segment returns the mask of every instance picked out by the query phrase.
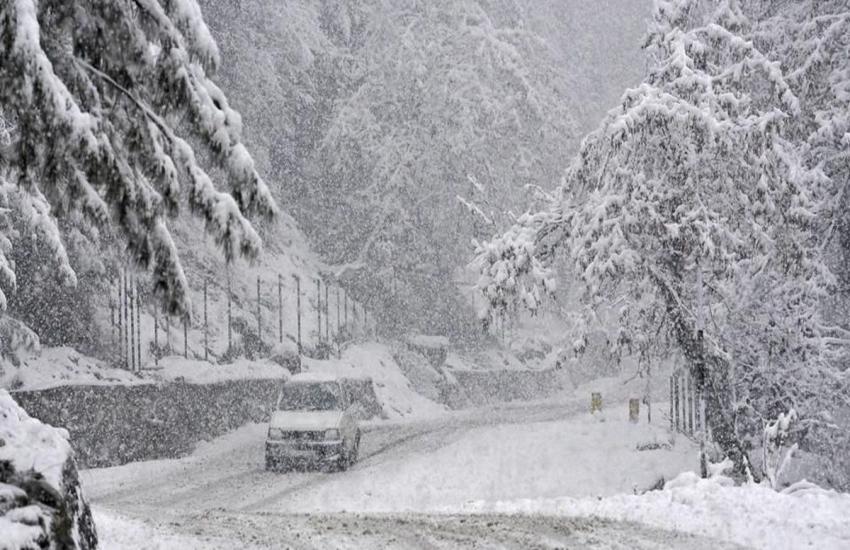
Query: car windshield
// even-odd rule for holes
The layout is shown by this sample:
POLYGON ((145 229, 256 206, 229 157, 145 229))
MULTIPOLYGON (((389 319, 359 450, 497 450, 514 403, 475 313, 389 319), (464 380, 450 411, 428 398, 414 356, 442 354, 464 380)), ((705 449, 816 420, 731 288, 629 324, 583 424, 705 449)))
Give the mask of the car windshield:
POLYGON ((313 384, 291 384, 284 387, 279 401, 278 410, 297 411, 301 410, 312 411, 340 410, 340 403, 338 387, 335 383, 317 383, 313 384))

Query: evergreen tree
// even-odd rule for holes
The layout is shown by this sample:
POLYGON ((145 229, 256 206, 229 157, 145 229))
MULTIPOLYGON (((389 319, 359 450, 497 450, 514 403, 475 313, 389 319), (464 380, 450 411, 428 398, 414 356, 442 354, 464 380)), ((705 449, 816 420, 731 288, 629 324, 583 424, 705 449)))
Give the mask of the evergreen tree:
MULTIPOLYGON (((56 219, 74 219, 113 231, 134 263, 151 271, 155 289, 174 313, 188 310, 187 285, 168 224, 187 206, 200 218, 229 261, 239 255, 251 258, 260 253, 261 241, 245 215, 273 216, 276 206, 241 140, 241 118, 210 78, 219 64, 219 52, 193 0, 14 0, 0 4, 0 109, 11 128, 0 151, 0 199, 7 210, 12 207, 26 228, 44 244, 67 284, 76 280, 56 219), (228 180, 227 192, 217 189, 207 171, 218 168, 228 180), (198 157, 210 159, 205 170, 198 157)), ((15 268, 9 260, 13 226, 6 220, 0 228, 0 305, 5 306, 5 293, 16 288, 15 268)))

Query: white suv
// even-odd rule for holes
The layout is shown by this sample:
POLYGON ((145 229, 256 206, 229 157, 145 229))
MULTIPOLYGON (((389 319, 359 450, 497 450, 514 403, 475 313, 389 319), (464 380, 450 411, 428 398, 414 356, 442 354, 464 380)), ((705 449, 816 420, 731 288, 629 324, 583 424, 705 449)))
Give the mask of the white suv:
POLYGON ((339 380, 307 373, 293 376, 283 387, 272 415, 265 446, 265 464, 267 470, 277 470, 283 467, 301 463, 331 465, 343 471, 356 462, 361 434, 356 417, 357 405, 350 402, 348 396, 339 380))

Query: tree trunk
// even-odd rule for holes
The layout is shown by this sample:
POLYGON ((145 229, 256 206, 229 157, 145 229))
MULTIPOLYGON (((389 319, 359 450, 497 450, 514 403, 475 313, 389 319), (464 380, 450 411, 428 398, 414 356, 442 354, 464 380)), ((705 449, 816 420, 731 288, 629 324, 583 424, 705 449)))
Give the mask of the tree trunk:
POLYGON ((665 300, 675 340, 685 356, 689 371, 695 382, 697 391, 704 396, 706 403, 706 423, 710 429, 712 438, 734 464, 735 472, 743 477, 759 481, 757 473, 752 470, 750 459, 743 443, 737 434, 732 414, 730 370, 728 362, 721 357, 711 353, 705 348, 702 332, 697 330, 695 325, 680 305, 679 292, 657 276, 652 275, 665 300))

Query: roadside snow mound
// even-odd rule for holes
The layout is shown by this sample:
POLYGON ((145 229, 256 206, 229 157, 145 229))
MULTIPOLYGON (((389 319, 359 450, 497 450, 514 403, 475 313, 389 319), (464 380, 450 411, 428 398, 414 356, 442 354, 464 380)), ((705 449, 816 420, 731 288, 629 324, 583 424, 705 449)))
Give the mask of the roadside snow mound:
POLYGON ((850 548, 850 495, 823 489, 808 482, 797 483, 780 492, 763 485, 733 486, 728 478, 719 475, 709 479, 702 479, 691 472, 686 472, 668 482, 663 491, 651 491, 641 495, 620 495, 599 499, 535 499, 495 502, 475 502, 462 507, 462 512, 542 514, 575 517, 596 517, 642 523, 658 528, 707 536, 758 549, 794 549, 807 547, 836 550, 850 548))
POLYGON ((76 466, 66 430, 46 425, 28 415, 11 397, 6 390, 0 390, 0 550, 11 550, 49 547, 89 549, 97 548, 97 539, 90 509, 81 492, 76 466))
POLYGON ((161 359, 159 370, 148 371, 147 376, 152 381, 173 381, 180 380, 195 384, 210 384, 235 380, 271 380, 278 379, 285 380, 290 377, 290 371, 281 365, 265 359, 252 361, 241 357, 226 365, 222 365, 194 359, 188 359, 178 356, 171 356, 161 359))
POLYGON ((100 385, 115 384, 130 385, 146 382, 133 373, 124 369, 111 368, 103 362, 84 355, 69 347, 56 347, 54 348, 42 348, 40 352, 29 354, 17 367, 0 359, 0 387, 12 390, 20 389, 35 390, 67 385, 100 385))

